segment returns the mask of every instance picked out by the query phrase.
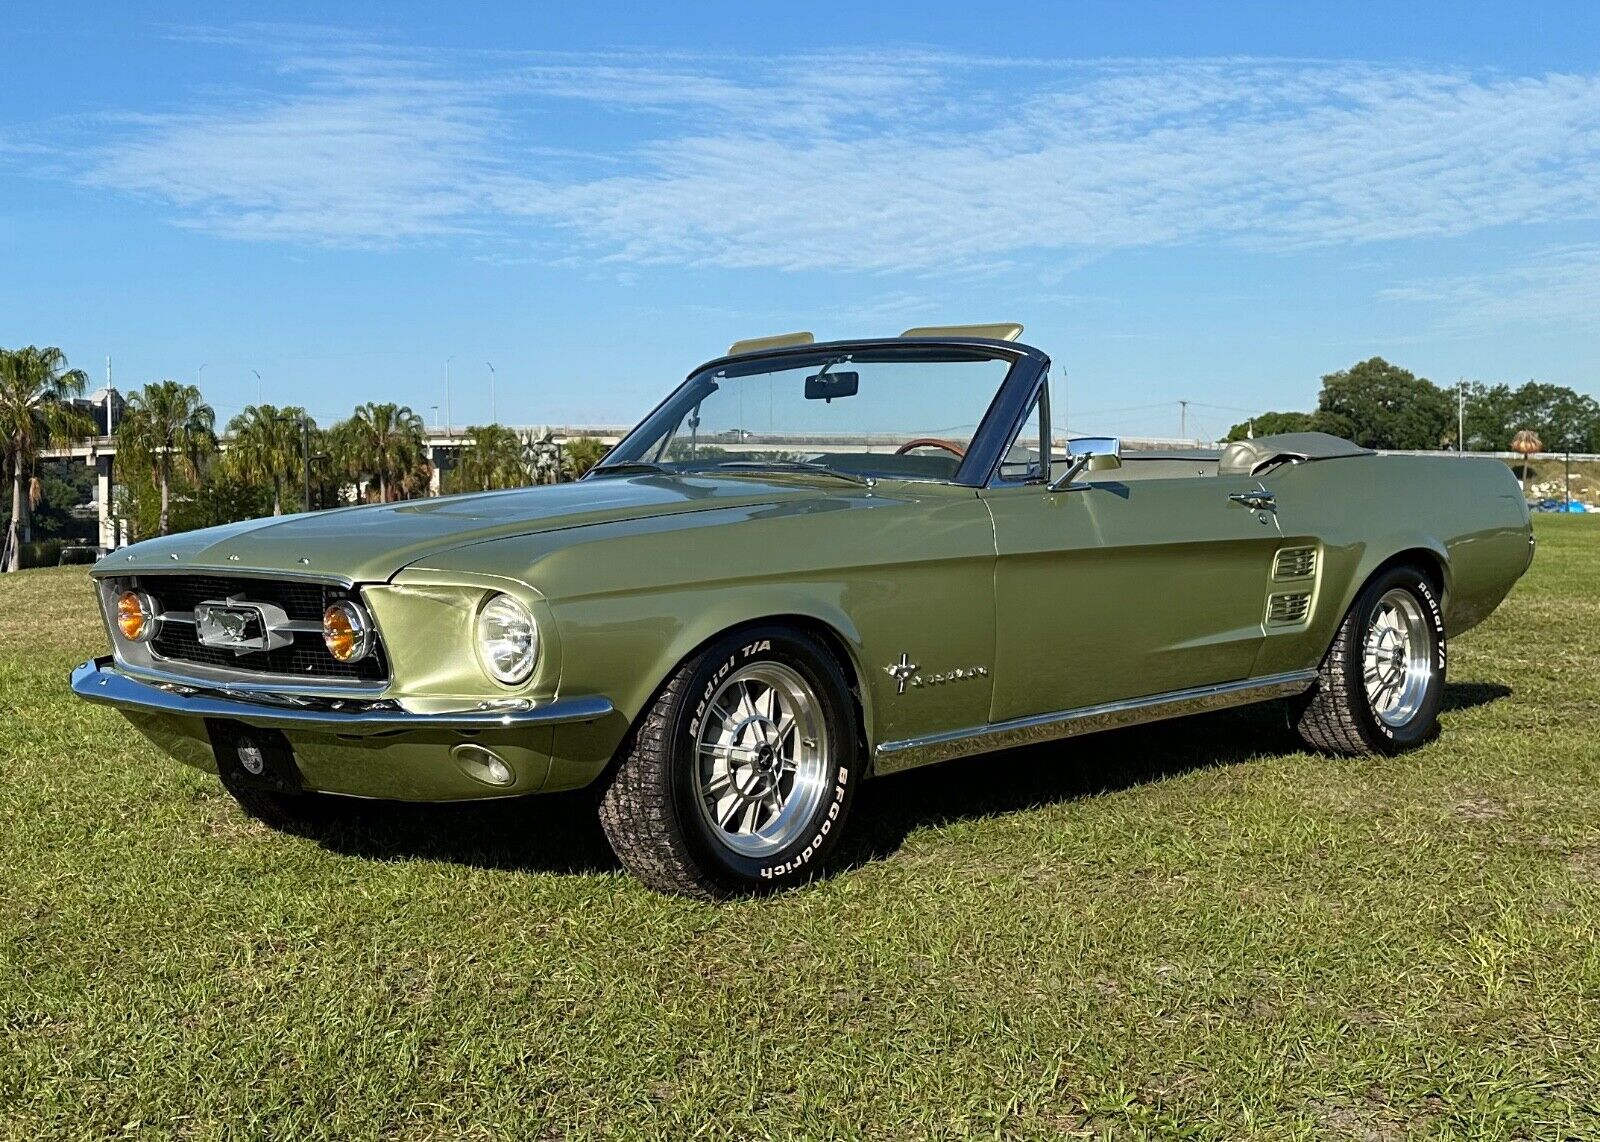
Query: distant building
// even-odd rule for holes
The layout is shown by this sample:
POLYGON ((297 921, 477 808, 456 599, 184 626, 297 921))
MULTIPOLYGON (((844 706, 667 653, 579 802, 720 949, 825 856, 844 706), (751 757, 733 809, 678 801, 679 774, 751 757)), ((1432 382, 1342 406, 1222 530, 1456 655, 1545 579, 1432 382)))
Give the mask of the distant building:
POLYGON ((110 386, 103 386, 86 396, 71 402, 74 407, 92 418, 95 428, 94 435, 109 435, 115 432, 116 426, 120 421, 126 406, 126 401, 118 390, 110 386))

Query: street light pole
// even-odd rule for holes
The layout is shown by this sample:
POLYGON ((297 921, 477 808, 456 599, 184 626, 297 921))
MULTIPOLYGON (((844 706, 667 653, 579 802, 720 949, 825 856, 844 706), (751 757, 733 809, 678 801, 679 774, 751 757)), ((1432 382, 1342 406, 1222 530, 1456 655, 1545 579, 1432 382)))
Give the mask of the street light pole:
POLYGON ((262 377, 258 370, 251 368, 251 371, 257 380, 258 384, 257 399, 257 407, 259 408, 262 403, 262 377))
POLYGON ((203 372, 206 367, 208 367, 208 363, 204 363, 197 369, 197 389, 203 385, 203 372))
POLYGON ((497 417, 496 398, 496 375, 494 367, 491 363, 485 362, 491 374, 490 388, 491 404, 491 423, 498 423, 497 417))
POLYGON ((445 396, 446 431, 447 438, 452 437, 452 430, 453 418, 451 413, 450 400, 451 364, 454 355, 450 355, 446 361, 445 396))

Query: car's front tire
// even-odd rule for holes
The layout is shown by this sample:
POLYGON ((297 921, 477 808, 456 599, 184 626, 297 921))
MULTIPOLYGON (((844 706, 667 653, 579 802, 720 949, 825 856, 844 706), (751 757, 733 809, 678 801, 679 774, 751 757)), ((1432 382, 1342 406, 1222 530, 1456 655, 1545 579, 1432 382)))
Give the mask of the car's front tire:
POLYGON ((603 794, 599 817, 611 846, 626 868, 647 885, 661 891, 709 899, 786 887, 810 878, 821 867, 838 838, 860 777, 858 725, 847 679, 833 655, 807 634, 782 626, 764 626, 735 631, 717 639, 680 666, 639 721, 603 794))
POLYGON ((1414 567, 1396 567, 1370 580, 1348 611, 1319 669, 1319 679, 1295 709, 1295 726, 1303 741, 1317 749, 1342 755, 1394 755, 1426 742, 1437 730, 1446 674, 1446 637, 1441 605, 1430 579, 1414 567))

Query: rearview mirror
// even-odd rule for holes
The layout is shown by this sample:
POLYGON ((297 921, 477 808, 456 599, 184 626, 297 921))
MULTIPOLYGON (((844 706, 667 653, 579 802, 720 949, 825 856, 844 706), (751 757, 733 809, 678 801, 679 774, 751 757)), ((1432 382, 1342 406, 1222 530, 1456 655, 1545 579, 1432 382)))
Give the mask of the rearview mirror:
POLYGON ((852 371, 823 373, 809 376, 805 379, 804 399, 813 400, 820 399, 830 403, 832 399, 857 395, 859 388, 859 373, 852 371))
POLYGON ((1068 464, 1062 475, 1049 484, 1050 491, 1058 491, 1068 488, 1077 477, 1086 471, 1102 471, 1120 469, 1120 438, 1110 437, 1084 437, 1069 440, 1065 445, 1068 464))

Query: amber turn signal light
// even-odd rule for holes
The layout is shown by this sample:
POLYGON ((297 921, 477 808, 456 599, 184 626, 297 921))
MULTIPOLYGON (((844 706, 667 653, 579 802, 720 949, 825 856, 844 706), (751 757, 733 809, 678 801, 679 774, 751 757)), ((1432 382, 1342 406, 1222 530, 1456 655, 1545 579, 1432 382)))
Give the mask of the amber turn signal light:
POLYGON ((328 606, 323 617, 323 639, 329 652, 338 662, 355 662, 366 656, 370 647, 371 635, 371 625, 364 611, 353 602, 341 601, 328 606))
POLYGON ((149 596, 140 591, 129 589, 121 592, 116 599, 116 624, 122 636, 129 641, 140 642, 148 641, 153 636, 157 625, 155 605, 149 596))

